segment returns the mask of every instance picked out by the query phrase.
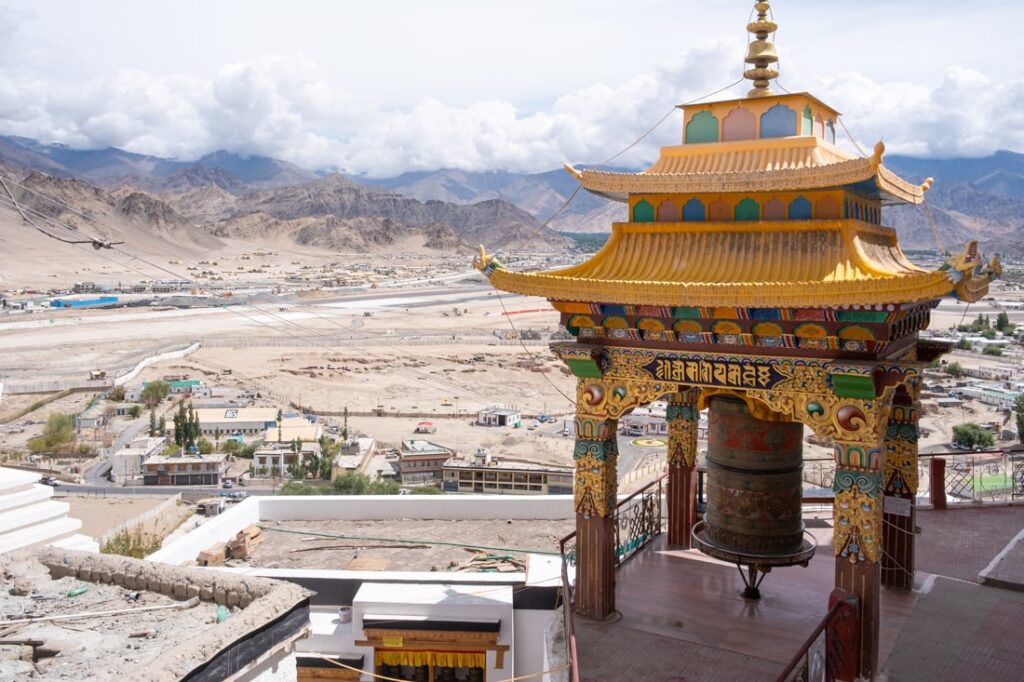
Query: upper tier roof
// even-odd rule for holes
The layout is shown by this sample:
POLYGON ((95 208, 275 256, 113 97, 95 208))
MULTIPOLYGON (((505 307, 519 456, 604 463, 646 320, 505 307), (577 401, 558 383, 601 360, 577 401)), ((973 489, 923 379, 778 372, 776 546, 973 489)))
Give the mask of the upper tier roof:
POLYGON ((853 157, 843 150, 815 136, 793 136, 789 137, 663 147, 659 158, 652 167, 641 173, 610 172, 591 170, 578 171, 568 165, 566 169, 577 177, 585 189, 618 201, 627 201, 630 194, 649 193, 681 193, 772 192, 851 187, 860 194, 880 199, 885 204, 903 203, 920 204, 931 182, 916 186, 902 179, 882 164, 883 145, 877 145, 873 156, 866 158, 853 157))

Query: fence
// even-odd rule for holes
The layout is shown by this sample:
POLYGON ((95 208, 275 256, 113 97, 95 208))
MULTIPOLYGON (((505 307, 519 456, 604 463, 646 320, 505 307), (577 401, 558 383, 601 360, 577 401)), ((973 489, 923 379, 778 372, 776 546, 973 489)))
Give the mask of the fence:
POLYGON ((3 391, 11 395, 18 394, 52 393, 69 390, 95 390, 100 391, 125 384, 133 380, 147 366, 170 359, 183 358, 201 348, 199 343, 194 343, 188 346, 169 351, 164 351, 141 360, 131 369, 115 378, 99 379, 68 379, 41 381, 5 382, 3 391))
POLYGON ((1024 453, 1009 453, 1002 451, 985 451, 944 454, 921 454, 919 461, 919 495, 928 496, 932 501, 933 506, 1010 502, 1018 498, 1024 498, 1024 453))
POLYGON ((395 346, 416 346, 473 345, 516 346, 547 346, 551 341, 544 339, 501 339, 491 335, 482 336, 404 337, 397 335, 387 335, 369 336, 324 334, 310 337, 284 336, 204 337, 200 340, 204 347, 229 347, 233 348, 252 347, 316 347, 335 348, 339 346, 352 347, 357 351, 361 345, 375 349, 378 345, 395 346))
POLYGON ((163 514, 168 510, 177 506, 182 501, 182 493, 177 493, 151 509, 123 522, 98 538, 97 541, 101 547, 113 540, 118 534, 136 529, 151 520, 163 514))
POLYGON ((858 669, 859 631, 857 598, 843 594, 841 590, 835 590, 830 610, 807 639, 786 668, 777 678, 777 682, 809 682, 821 680, 829 682, 856 678, 858 669))

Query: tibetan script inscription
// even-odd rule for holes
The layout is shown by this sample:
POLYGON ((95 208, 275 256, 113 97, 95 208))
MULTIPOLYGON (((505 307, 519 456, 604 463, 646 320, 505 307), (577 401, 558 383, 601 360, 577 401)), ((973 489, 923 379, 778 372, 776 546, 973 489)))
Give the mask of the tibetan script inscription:
POLYGON ((662 381, 700 385, 755 389, 767 389, 786 378, 769 363, 737 358, 714 358, 665 355, 657 358, 643 368, 656 379, 662 381))

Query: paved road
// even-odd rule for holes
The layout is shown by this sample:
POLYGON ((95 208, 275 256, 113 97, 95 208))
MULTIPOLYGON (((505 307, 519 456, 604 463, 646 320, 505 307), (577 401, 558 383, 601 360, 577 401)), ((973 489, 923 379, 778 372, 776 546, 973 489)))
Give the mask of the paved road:
MULTIPOLYGON (((64 494, 86 494, 104 496, 161 495, 172 495, 180 493, 190 497, 199 497, 214 496, 226 490, 212 486, 139 486, 91 485, 63 484, 54 490, 58 496, 64 494)), ((229 491, 243 491, 252 496, 269 496, 274 494, 274 490, 270 488, 259 488, 242 486, 233 488, 229 491)))

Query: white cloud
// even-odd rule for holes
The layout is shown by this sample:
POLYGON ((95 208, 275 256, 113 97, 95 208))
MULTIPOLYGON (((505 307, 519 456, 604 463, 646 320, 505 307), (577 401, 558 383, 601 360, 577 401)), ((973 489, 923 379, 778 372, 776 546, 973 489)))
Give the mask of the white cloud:
MULTIPOLYGON (((384 107, 373 101, 372 93, 356 94, 339 87, 316 63, 301 54, 273 55, 222 66, 210 79, 194 74, 156 74, 137 68, 116 70, 105 78, 71 79, 62 75, 60 52, 50 48, 50 59, 11 63, 13 50, 0 48, 0 133, 22 135, 83 148, 115 146, 142 153, 192 159, 217 149, 279 157, 304 165, 378 176, 448 167, 470 170, 503 169, 535 172, 557 167, 563 162, 598 163, 632 142, 673 105, 713 91, 737 78, 739 45, 732 42, 700 42, 658 68, 615 84, 597 83, 566 93, 538 110, 524 113, 511 101, 484 99, 456 107, 430 95, 407 107, 384 107)), ((1024 81, 994 82, 977 70, 951 67, 938 85, 877 81, 857 72, 805 79, 811 91, 844 112, 846 122, 866 148, 884 136, 889 151, 925 155, 980 155, 1004 148, 1024 150, 1024 81)), ((654 159, 658 145, 679 142, 679 115, 673 115, 659 129, 616 163, 635 166, 654 159)), ((0 45, 17 46, 20 25, 32 17, 0 8, 0 45)), ((720 96, 740 96, 747 88, 745 82, 720 96)), ((797 63, 787 73, 805 73, 797 63)))

